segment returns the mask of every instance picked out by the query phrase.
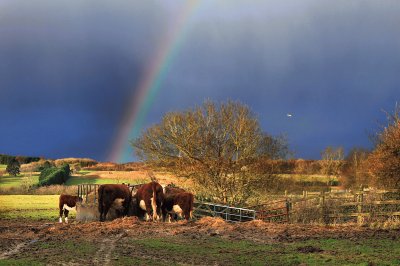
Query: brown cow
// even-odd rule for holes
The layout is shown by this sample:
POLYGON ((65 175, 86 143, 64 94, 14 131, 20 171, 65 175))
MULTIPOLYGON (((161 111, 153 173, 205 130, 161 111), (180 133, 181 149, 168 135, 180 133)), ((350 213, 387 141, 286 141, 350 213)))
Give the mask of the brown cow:
POLYGON ((174 185, 170 184, 168 184, 168 185, 164 187, 164 193, 165 195, 169 195, 178 193, 187 192, 187 191, 174 185))
POLYGON ((146 222, 152 217, 153 221, 158 220, 161 215, 161 206, 164 199, 164 195, 162 186, 158 183, 154 181, 152 182, 142 185, 138 190, 135 196, 136 200, 137 209, 139 218, 143 218, 144 215, 146 215, 146 222))
POLYGON ((186 192, 180 192, 176 193, 166 194, 164 200, 162 207, 163 220, 165 223, 165 220, 168 213, 169 215, 169 223, 171 220, 171 218, 173 214, 178 214, 181 218, 183 215, 186 220, 188 220, 192 217, 194 197, 192 193, 186 192))
POLYGON ((102 185, 98 188, 99 202, 98 208, 100 215, 100 221, 105 221, 108 212, 111 207, 119 204, 121 208, 116 208, 118 212, 124 216, 128 215, 129 206, 131 199, 131 193, 128 186, 123 184, 106 184, 102 185))
POLYGON ((61 194, 59 198, 59 207, 60 213, 59 222, 62 223, 62 217, 64 212, 65 220, 65 222, 68 223, 68 214, 70 210, 76 210, 76 205, 78 202, 82 202, 83 200, 81 197, 69 195, 61 194))

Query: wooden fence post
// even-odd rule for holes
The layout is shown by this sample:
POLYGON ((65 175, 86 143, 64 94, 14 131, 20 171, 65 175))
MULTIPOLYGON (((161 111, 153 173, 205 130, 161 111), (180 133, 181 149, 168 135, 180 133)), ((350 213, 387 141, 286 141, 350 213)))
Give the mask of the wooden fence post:
POLYGON ((287 219, 287 223, 290 223, 290 210, 291 206, 289 205, 291 205, 289 200, 287 198, 286 201, 286 211, 287 219))
POLYGON ((97 203, 96 202, 97 194, 97 187, 95 184, 94 193, 94 200, 93 204, 97 203))
POLYGON ((321 211, 320 223, 325 223, 326 225, 327 221, 327 220, 325 216, 326 215, 325 202, 325 193, 323 190, 321 193, 320 199, 320 203, 319 201, 320 205, 321 211))
POLYGON ((364 220, 362 215, 363 205, 363 197, 364 199, 363 195, 363 191, 361 191, 360 193, 359 191, 358 197, 357 204, 358 202, 357 206, 357 210, 358 214, 357 218, 357 222, 359 225, 363 224, 363 220, 364 220))

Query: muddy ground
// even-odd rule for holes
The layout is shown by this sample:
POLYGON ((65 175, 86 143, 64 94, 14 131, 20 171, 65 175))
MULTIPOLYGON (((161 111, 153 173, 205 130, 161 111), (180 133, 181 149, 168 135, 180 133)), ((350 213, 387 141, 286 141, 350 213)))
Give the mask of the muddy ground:
MULTIPOLYGON (((270 254, 280 253, 279 249, 269 251, 268 247, 285 247, 291 243, 295 243, 299 253, 319 253, 321 258, 329 264, 330 256, 335 256, 334 250, 325 251, 320 247, 305 245, 311 241, 321 239, 344 239, 352 243, 361 243, 367 239, 389 241, 393 241, 398 244, 400 237, 400 230, 379 230, 351 225, 329 226, 278 224, 267 223, 260 221, 232 224, 217 218, 206 217, 200 220, 191 222, 181 221, 173 223, 151 222, 138 221, 135 217, 129 217, 107 222, 72 222, 68 224, 51 223, 43 221, 17 220, 0 220, 0 264, 14 264, 83 265, 212 265, 253 264, 248 258, 256 258, 254 265, 260 263, 270 265, 285 265, 284 261, 277 259, 270 260, 270 254)), ((303 264, 300 256, 298 260, 287 260, 288 264, 297 265, 303 264)))

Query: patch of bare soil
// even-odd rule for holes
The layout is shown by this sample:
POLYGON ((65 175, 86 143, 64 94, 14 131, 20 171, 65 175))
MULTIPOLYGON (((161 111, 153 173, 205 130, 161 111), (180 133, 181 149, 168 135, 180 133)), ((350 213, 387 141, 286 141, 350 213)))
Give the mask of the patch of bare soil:
POLYGON ((298 247, 297 250, 298 251, 302 253, 316 253, 323 252, 323 250, 322 249, 318 247, 309 246, 305 246, 303 247, 298 247))
POLYGON ((116 235, 109 238, 105 238, 101 239, 100 246, 95 255, 93 259, 93 263, 96 265, 109 265, 111 261, 111 255, 115 248, 116 244, 117 241, 121 239, 124 235, 124 233, 123 233, 116 235))
MULTIPOLYGON (((114 256, 115 252, 123 256, 124 252, 139 254, 142 259, 155 259, 164 260, 144 250, 140 250, 140 246, 134 246, 131 242, 149 239, 165 239, 176 236, 183 241, 188 244, 194 241, 201 241, 215 237, 232 240, 245 240, 257 243, 263 243, 290 242, 302 240, 324 238, 339 238, 355 240, 361 240, 367 237, 398 239, 400 230, 377 230, 351 225, 329 226, 293 224, 277 224, 260 221, 254 221, 242 223, 229 223, 219 218, 206 217, 196 221, 182 221, 171 223, 139 221, 136 217, 119 218, 109 222, 78 222, 74 221, 68 224, 33 222, 13 220, 0 220, 0 259, 11 258, 23 258, 27 254, 45 263, 56 262, 62 264, 108 265, 119 259, 114 256), (92 256, 82 255, 65 259, 65 250, 54 251, 57 247, 50 249, 42 248, 48 243, 65 243, 69 241, 73 243, 89 243, 95 247, 92 256)), ((182 263, 182 254, 172 254, 165 263, 177 262, 182 263)), ((304 253, 323 252, 313 247, 302 247, 304 253)))

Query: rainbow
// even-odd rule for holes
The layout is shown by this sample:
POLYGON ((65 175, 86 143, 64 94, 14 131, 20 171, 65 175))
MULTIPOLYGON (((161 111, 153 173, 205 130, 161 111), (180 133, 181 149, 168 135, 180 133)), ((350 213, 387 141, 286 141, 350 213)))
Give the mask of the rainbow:
POLYGON ((120 125, 117 130, 117 134, 112 143, 112 147, 108 157, 108 161, 115 162, 120 162, 131 157, 129 140, 137 137, 141 132, 145 118, 167 74, 171 64, 182 44, 188 28, 188 23, 196 8, 201 0, 188 0, 183 7, 173 24, 170 31, 168 31, 154 57, 151 61, 130 102, 122 118, 120 125))

